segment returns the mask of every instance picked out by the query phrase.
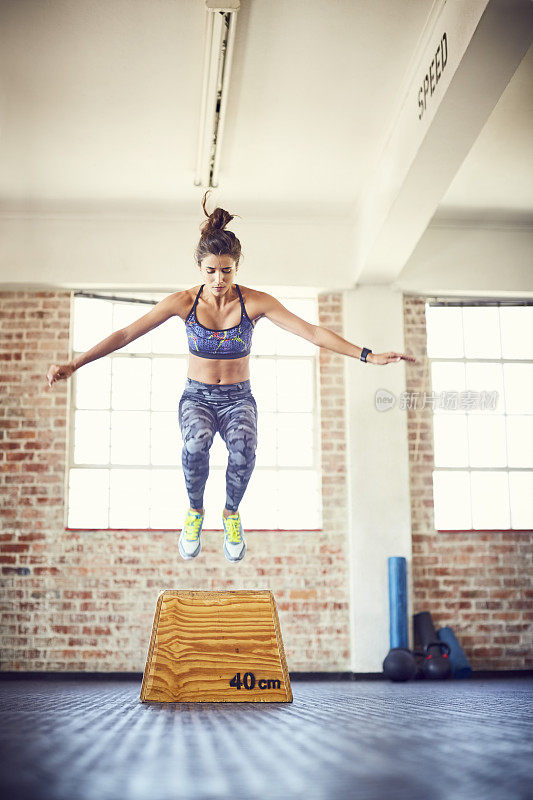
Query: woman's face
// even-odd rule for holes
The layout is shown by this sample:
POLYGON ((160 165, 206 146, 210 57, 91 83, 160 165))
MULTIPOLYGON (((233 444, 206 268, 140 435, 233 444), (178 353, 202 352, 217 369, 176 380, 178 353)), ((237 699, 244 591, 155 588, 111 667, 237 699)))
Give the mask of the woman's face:
POLYGON ((210 254, 201 260, 200 270, 206 286, 214 295, 220 297, 228 291, 232 284, 236 273, 238 269, 233 258, 227 255, 221 255, 219 256, 210 254))

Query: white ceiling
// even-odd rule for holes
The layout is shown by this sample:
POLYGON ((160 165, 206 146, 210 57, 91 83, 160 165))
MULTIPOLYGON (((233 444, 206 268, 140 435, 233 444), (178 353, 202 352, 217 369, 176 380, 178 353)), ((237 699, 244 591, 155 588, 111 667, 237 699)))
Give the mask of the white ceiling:
MULTIPOLYGON (((2 209, 103 205, 154 207, 169 204, 175 209, 196 213, 201 189, 193 186, 203 71, 204 4, 199 0, 93 0, 84 3, 70 0, 4 0, 0 5, 0 71, 4 77, 0 185, 2 209)), ((331 214, 351 214, 362 182, 378 155, 397 89, 432 4, 431 0, 242 0, 238 18, 218 195, 225 197, 237 212, 279 216, 285 211, 301 216, 308 209, 331 214)))
MULTIPOLYGON (((0 220, 79 213, 107 217, 135 213, 155 220, 174 213, 190 221, 194 232, 202 218, 199 202, 204 190, 194 185, 203 64, 204 2, 197 0, 0 0, 0 220)), ((311 217, 349 226, 355 221, 364 188, 371 179, 388 140, 429 21, 446 5, 444 0, 241 0, 218 186, 210 199, 249 221, 295 222, 311 217)), ((436 222, 470 217, 520 220, 529 225, 533 217, 533 91, 533 51, 530 47, 447 189, 433 218, 436 222)), ((349 266, 335 274, 336 283, 350 285, 349 266)), ((11 265, 19 240, 15 237, 4 264, 11 265)))
POLYGON ((496 221, 526 221, 533 225, 533 47, 530 47, 460 168, 440 203, 437 216, 441 219, 477 216, 496 221))

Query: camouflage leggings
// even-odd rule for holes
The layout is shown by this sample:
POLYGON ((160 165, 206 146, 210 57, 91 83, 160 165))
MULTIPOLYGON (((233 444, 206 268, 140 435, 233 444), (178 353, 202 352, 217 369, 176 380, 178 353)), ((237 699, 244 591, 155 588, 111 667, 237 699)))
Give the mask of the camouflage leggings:
POLYGON ((187 378, 185 388, 179 403, 179 424, 183 439, 182 466, 191 508, 202 509, 204 491, 209 471, 209 451, 216 432, 220 432, 229 452, 226 474, 226 508, 233 512, 237 511, 255 466, 257 439, 257 406, 250 387, 250 380, 224 385, 203 383, 187 378))

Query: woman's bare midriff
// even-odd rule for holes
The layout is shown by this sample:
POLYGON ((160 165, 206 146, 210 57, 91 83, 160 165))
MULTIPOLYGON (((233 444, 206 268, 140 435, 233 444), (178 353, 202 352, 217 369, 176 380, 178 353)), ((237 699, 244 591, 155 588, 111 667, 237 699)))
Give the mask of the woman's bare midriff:
POLYGON ((250 355, 236 359, 226 359, 222 360, 214 359, 206 359, 189 353, 189 363, 187 377, 193 380, 205 383, 221 385, 236 383, 250 379, 249 363, 250 359, 250 355))

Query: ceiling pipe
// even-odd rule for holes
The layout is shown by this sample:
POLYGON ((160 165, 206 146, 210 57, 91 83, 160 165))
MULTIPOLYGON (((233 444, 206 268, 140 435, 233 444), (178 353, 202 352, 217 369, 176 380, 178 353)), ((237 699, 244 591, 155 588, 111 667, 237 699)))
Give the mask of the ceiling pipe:
POLYGON ((195 181, 195 185, 207 188, 218 186, 218 177, 222 142, 229 89, 237 13, 240 8, 240 0, 228 0, 224 3, 216 0, 206 0, 206 17, 204 51, 204 71, 195 181))

